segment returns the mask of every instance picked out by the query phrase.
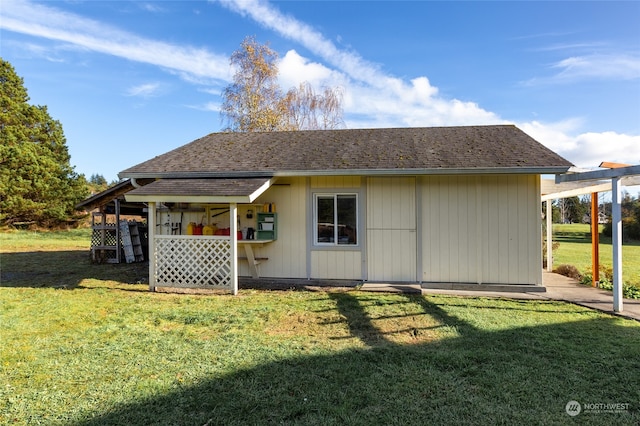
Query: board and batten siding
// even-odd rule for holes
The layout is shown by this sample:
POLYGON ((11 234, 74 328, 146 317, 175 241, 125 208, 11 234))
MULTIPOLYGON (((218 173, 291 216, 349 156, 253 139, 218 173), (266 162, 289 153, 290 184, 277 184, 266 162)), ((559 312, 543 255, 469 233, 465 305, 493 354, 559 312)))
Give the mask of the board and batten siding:
POLYGON ((538 175, 509 175, 471 176, 425 176, 420 178, 422 221, 421 233, 422 245, 422 282, 478 283, 489 284, 529 284, 542 285, 540 201, 540 180, 538 175))
MULTIPOLYGON (((364 241, 362 220, 360 221, 358 240, 358 246, 352 247, 318 247, 313 245, 313 241, 310 241, 309 246, 310 269, 309 274, 311 279, 335 279, 358 280, 363 279, 363 248, 364 241)), ((309 207, 313 212, 313 193, 355 192, 359 194, 359 205, 361 210, 364 202, 362 191, 362 178, 358 176, 318 176, 310 178, 309 184, 310 194, 309 207)), ((309 228, 313 227, 313 213, 309 213, 309 228)), ((362 219, 362 210, 360 211, 360 219, 362 219)), ((313 235, 312 229, 309 234, 313 235)))
MULTIPOLYGON (((278 217, 278 237, 276 241, 253 249, 257 257, 265 257, 269 260, 263 261, 258 265, 260 277, 287 278, 306 278, 306 252, 307 248, 306 229, 307 218, 306 179, 298 176, 297 178, 281 178, 256 200, 256 204, 275 203, 278 217)), ((240 263, 239 275, 250 275, 245 261, 240 263)))

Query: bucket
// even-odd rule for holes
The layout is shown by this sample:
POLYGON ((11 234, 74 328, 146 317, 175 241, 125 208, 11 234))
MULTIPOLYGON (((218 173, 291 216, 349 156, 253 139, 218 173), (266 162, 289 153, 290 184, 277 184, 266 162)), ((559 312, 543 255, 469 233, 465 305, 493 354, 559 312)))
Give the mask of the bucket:
POLYGON ((194 228, 196 227, 196 223, 194 222, 190 222, 187 226, 187 235, 194 235, 194 228))
POLYGON ((205 235, 214 235, 217 229, 216 225, 207 225, 203 227, 202 234, 205 235))

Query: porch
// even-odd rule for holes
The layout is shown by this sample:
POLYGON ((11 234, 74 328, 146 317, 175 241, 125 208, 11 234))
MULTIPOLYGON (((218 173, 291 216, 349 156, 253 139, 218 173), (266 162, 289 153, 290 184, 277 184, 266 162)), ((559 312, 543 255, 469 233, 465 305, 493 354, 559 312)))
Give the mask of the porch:
POLYGON ((146 203, 148 208, 149 248, 149 287, 152 292, 158 287, 224 289, 235 295, 238 291, 238 263, 246 260, 251 277, 259 277, 258 264, 269 259, 256 255, 254 248, 269 244, 277 238, 277 228, 276 213, 261 211, 269 208, 254 203, 259 196, 271 186, 271 177, 240 179, 171 179, 159 180, 133 190, 126 195, 127 200, 146 203), (239 213, 239 207, 242 211, 242 223, 239 213))

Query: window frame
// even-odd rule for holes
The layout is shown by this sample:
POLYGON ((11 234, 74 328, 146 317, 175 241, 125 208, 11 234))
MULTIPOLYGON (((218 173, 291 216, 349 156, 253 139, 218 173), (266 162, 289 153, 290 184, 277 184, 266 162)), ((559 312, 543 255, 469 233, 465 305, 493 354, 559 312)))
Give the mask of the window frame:
POLYGON ((338 191, 334 192, 319 192, 313 193, 313 218, 312 222, 313 230, 313 247, 329 248, 351 249, 360 247, 360 216, 359 193, 352 191, 338 191), (335 226, 338 222, 338 198, 341 196, 355 197, 355 220, 356 240, 356 244, 340 244, 338 236, 339 226, 335 226), (318 218, 319 211, 318 206, 318 201, 323 198, 326 199, 333 198, 333 221, 332 225, 334 228, 333 242, 319 242, 318 227, 319 223, 318 218))

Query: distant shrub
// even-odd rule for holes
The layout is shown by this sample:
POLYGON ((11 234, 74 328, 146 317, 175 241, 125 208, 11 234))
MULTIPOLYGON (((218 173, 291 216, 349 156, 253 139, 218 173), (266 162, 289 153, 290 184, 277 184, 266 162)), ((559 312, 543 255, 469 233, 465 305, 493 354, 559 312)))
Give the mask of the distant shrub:
POLYGON ((582 280, 582 275, 579 271, 575 266, 566 264, 563 264, 558 266, 552 271, 558 274, 562 275, 578 280, 582 280))
MULTIPOLYGON (((613 271, 611 267, 604 265, 600 265, 599 271, 600 269, 598 288, 613 291, 613 271)), ((623 297, 631 299, 640 299, 640 284, 634 284, 627 282, 623 282, 623 297)), ((581 284, 591 286, 593 282, 593 275, 590 267, 581 279, 581 284)))

